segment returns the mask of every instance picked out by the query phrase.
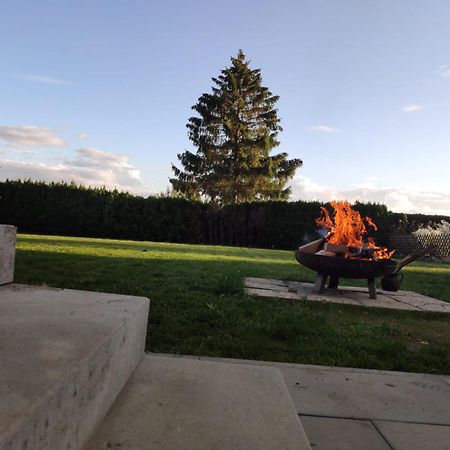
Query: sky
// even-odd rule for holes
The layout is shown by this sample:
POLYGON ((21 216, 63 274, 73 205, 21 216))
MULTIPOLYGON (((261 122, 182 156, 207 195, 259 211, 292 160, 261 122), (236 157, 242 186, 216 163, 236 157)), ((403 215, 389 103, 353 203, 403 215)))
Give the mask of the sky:
POLYGON ((112 0, 20 1, 2 2, 0 21, 0 179, 72 180, 90 186, 105 186, 146 196, 168 189, 172 163, 177 163, 177 154, 186 150, 195 151, 188 140, 186 125, 197 99, 212 86, 211 78, 218 74, 242 48, 253 67, 262 69, 263 84, 280 97, 277 107, 284 131, 278 136, 281 143, 277 150, 304 161, 291 183, 293 200, 323 200, 341 199, 383 202, 393 211, 450 214, 450 2, 446 0, 376 0, 244 0, 238 1, 112 0))

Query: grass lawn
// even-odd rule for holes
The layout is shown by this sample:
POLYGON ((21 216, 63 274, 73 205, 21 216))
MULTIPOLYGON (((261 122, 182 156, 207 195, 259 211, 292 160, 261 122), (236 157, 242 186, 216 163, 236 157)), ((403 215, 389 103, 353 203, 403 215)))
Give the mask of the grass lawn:
MULTIPOLYGON (((147 349, 156 352, 177 353, 392 370, 450 374, 450 315, 374 309, 350 306, 251 298, 243 295, 243 277, 248 276, 313 281, 314 274, 294 261, 293 252, 286 251, 144 242, 24 235, 18 235, 16 282, 145 296, 151 299, 150 316, 147 349)), ((412 290, 450 302, 450 265, 420 262, 407 266, 402 288, 412 290)))

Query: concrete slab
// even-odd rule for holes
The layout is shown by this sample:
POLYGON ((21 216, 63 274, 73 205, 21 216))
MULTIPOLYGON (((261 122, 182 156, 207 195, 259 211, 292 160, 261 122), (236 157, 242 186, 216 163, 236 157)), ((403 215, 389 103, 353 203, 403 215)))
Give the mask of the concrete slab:
POLYGON ((376 424, 379 430, 395 450, 450 450, 450 426, 429 425, 414 423, 388 422, 383 421, 377 421, 376 424))
POLYGON ((97 424, 102 419, 129 377, 143 356, 149 303, 147 298, 109 294, 9 284, 0 288, 0 449, 5 450, 30 449, 80 449, 97 424))
POLYGON ((311 449, 279 371, 273 368, 152 355, 146 355, 85 450, 97 450, 113 448, 140 450, 152 448, 160 450, 193 449, 247 450, 282 449, 311 449))
POLYGON ((315 450, 362 450, 392 450, 383 437, 377 430, 370 421, 321 417, 301 416, 301 420, 310 443, 311 447, 315 450))
POLYGON ((420 374, 398 374, 394 372, 374 373, 363 373, 355 371, 332 371, 321 368, 304 368, 284 366, 280 369, 299 413, 313 415, 361 419, 379 419, 441 424, 450 424, 450 387, 441 378, 420 374))
POLYGON ((450 303, 436 299, 413 292, 407 291, 389 292, 377 289, 377 299, 368 299, 368 289, 356 287, 339 287, 339 289, 331 289, 321 293, 317 293, 313 292, 313 283, 308 283, 258 278, 247 277, 244 282, 247 294, 254 296, 295 300, 303 300, 317 302, 345 304, 375 308, 381 308, 401 310, 420 311, 426 311, 446 313, 450 313, 450 303))
POLYGON ((16 244, 16 227, 9 225, 0 224, 0 285, 11 283, 13 282, 14 276, 15 248, 16 244))
MULTIPOLYGON (((347 431, 343 426, 341 434, 336 436, 335 448, 342 449, 352 448, 352 434, 363 432, 358 425, 359 421, 373 423, 382 434, 393 449, 444 449, 449 448, 441 443, 448 441, 447 430, 450 426, 450 405, 447 400, 450 396, 450 376, 438 375, 319 366, 261 361, 204 357, 184 355, 172 355, 177 358, 210 361, 225 361, 229 363, 253 365, 279 368, 283 376, 300 415, 310 414, 301 418, 306 432, 312 443, 314 449, 326 444, 326 425, 323 429, 324 437, 317 437, 308 425, 306 417, 314 417, 308 421, 314 426, 313 419, 317 418, 330 420, 335 419, 351 420, 347 424, 347 431), (403 425, 406 437, 414 429, 423 436, 414 439, 418 446, 413 445, 407 437, 403 438, 403 425), (403 421, 411 423, 412 427, 406 426, 403 421), (389 423, 382 428, 379 424, 389 423), (356 419, 356 423, 351 422, 356 419)), ((328 422, 329 434, 338 422, 328 422)))
POLYGON ((299 414, 366 420, 390 420, 436 424, 450 425, 450 376, 350 368, 320 366, 262 361, 178 355, 174 357, 212 361, 224 361, 231 363, 274 367, 280 370, 299 414))

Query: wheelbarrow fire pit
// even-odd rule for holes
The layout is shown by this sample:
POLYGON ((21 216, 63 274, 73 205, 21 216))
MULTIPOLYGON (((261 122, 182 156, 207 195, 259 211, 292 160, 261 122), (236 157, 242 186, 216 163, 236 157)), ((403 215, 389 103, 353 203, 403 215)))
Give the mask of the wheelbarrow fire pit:
POLYGON ((376 299, 375 278, 384 276, 395 272, 397 267, 396 261, 389 259, 374 260, 358 258, 350 258, 343 256, 332 256, 320 253, 329 251, 323 250, 326 243, 325 237, 300 247, 295 252, 295 257, 298 262, 308 268, 316 272, 316 278, 313 290, 320 293, 325 291, 326 285, 328 279, 327 289, 338 289, 339 278, 362 279, 367 279, 369 294, 369 298, 376 299))
POLYGON ((317 224, 328 232, 325 237, 299 247, 295 252, 295 258, 301 264, 317 273, 313 291, 322 292, 326 289, 338 289, 339 278, 366 279, 369 291, 369 298, 376 299, 375 278, 393 274, 398 270, 397 262, 390 258, 394 252, 376 245, 373 239, 367 236, 366 224, 376 231, 377 227, 369 217, 363 219, 357 211, 353 210, 348 202, 331 202, 334 212, 334 217, 330 217, 328 210, 322 206, 322 216, 315 220, 317 224))

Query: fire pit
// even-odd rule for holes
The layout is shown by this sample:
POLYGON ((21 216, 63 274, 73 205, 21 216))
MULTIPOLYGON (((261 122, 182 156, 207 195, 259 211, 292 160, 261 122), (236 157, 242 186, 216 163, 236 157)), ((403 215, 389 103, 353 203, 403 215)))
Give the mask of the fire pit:
POLYGON ((316 220, 317 224, 329 230, 328 234, 324 237, 298 248, 295 253, 296 260, 301 264, 317 273, 314 288, 315 293, 325 291, 328 276, 329 278, 327 289, 338 289, 339 278, 367 279, 370 299, 376 299, 375 278, 394 273, 397 268, 397 263, 389 258, 394 254, 383 247, 378 247, 371 238, 366 236, 367 231, 364 222, 376 230, 376 226, 370 218, 362 219, 359 213, 351 208, 347 202, 330 202, 336 214, 331 218, 327 210, 322 207, 322 217, 316 220))
POLYGON ((317 273, 314 288, 314 292, 324 292, 327 280, 329 276, 328 289, 337 289, 340 278, 363 279, 367 279, 369 292, 369 298, 376 299, 375 277, 380 277, 394 272, 397 267, 397 263, 391 259, 379 260, 373 260, 353 258, 335 257, 319 254, 325 243, 325 237, 298 248, 295 253, 296 260, 301 264, 317 273))

